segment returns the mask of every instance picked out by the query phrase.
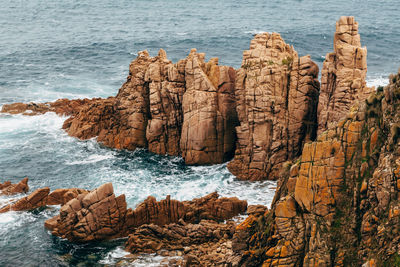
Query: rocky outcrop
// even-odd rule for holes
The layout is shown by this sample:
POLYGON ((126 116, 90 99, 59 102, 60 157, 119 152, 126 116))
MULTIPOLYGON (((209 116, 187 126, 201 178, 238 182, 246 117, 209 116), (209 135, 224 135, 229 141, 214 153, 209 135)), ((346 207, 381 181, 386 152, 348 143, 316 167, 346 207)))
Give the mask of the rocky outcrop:
POLYGON ((212 59, 209 63, 204 62, 205 55, 193 50, 187 58, 179 61, 175 64, 168 60, 164 50, 160 50, 158 56, 150 57, 147 51, 140 52, 137 58, 131 63, 129 75, 126 81, 115 98, 101 99, 93 101, 82 107, 80 111, 65 122, 63 127, 69 135, 84 139, 96 137, 98 141, 109 147, 133 150, 139 147, 144 147, 157 154, 182 155, 187 164, 207 164, 220 163, 231 159, 234 153, 236 136, 234 128, 237 124, 234 96, 234 85, 235 73, 233 68, 218 65, 218 59, 212 59))
MULTIPOLYGON (((50 189, 48 187, 44 187, 36 190, 29 195, 18 200, 12 203, 0 208, 0 214, 9 211, 17 211, 32 210, 50 205, 64 205, 65 203, 81 194, 87 194, 89 191, 82 189, 77 188, 63 189, 57 189, 50 193, 50 189)), ((24 178, 20 183, 15 185, 11 185, 13 191, 6 191, 9 192, 25 193, 29 190, 27 184, 28 178, 24 178)))
POLYGON ((236 198, 219 198, 218 194, 214 193, 201 198, 182 202, 172 199, 168 196, 165 200, 158 201, 153 197, 149 197, 134 210, 127 208, 124 195, 116 197, 114 194, 112 184, 110 183, 101 186, 95 190, 89 193, 85 192, 80 194, 63 205, 60 211, 60 215, 50 219, 45 223, 46 227, 51 230, 53 234, 69 240, 73 242, 83 242, 105 240, 127 236, 135 229, 146 224, 153 224, 161 226, 167 224, 176 223, 180 220, 190 223, 198 223, 204 219, 208 220, 223 221, 246 211, 247 203, 236 198))
POLYGON ((358 24, 353 17, 341 17, 336 24, 336 31, 334 37, 334 52, 326 54, 321 73, 321 89, 318 108, 318 132, 319 134, 338 122, 344 116, 348 113, 352 105, 357 101, 363 100, 372 92, 372 88, 366 87, 365 79, 367 71, 367 49, 361 46, 360 36, 358 33, 358 24))
POLYGON ((318 100, 319 84, 317 80, 318 74, 318 67, 308 56, 299 58, 295 50, 284 42, 280 35, 276 33, 263 33, 258 35, 251 41, 250 49, 243 53, 242 67, 237 71, 236 90, 237 111, 240 124, 236 129, 238 140, 234 160, 228 164, 229 170, 241 180, 258 180, 269 179, 276 180, 279 176, 283 163, 299 155, 304 142, 315 137, 316 127, 316 112, 318 100))
POLYGON ((396 237, 400 230, 399 172, 400 173, 400 119, 398 115, 400 104, 400 72, 390 77, 390 85, 384 88, 378 88, 377 92, 370 95, 366 101, 352 107, 347 115, 333 127, 318 136, 316 142, 306 143, 300 159, 296 161, 280 181, 274 200, 271 211, 264 215, 247 221, 247 225, 235 234, 234 240, 236 255, 244 255, 240 263, 244 266, 317 266, 359 266, 363 264, 372 264, 394 266, 400 257, 398 250, 400 239, 396 237))
POLYGON ((13 184, 9 181, 5 181, 4 183, 0 183, 0 196, 3 195, 12 195, 20 193, 25 193, 29 191, 28 180, 28 178, 26 177, 17 184, 13 184))
POLYGON ((45 206, 46 206, 47 202, 47 197, 50 191, 51 190, 47 187, 43 188, 41 188, 36 190, 28 196, 27 196, 16 201, 15 203, 9 204, 4 207, 0 208, 0 213, 2 213, 10 211, 16 211, 31 210, 45 206))
POLYGON ((54 102, 38 103, 22 103, 4 104, 0 113, 19 114, 28 115, 30 116, 43 114, 49 112, 54 112, 59 115, 65 116, 69 116, 77 113, 81 108, 81 107, 86 105, 93 101, 99 100, 94 98, 95 99, 78 99, 72 100, 64 99, 60 99, 54 102))

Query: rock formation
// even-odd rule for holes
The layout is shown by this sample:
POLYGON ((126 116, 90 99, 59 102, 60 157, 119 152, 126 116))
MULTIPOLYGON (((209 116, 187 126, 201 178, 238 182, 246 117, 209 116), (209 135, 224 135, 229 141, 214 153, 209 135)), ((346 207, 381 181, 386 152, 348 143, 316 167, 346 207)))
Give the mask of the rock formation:
POLYGON ((60 100, 53 103, 37 104, 25 104, 19 103, 3 106, 2 112, 21 113, 32 115, 50 111, 71 116, 62 127, 72 136, 82 139, 97 137, 98 141, 109 147, 133 150, 140 146, 154 153, 182 156, 187 164, 199 165, 221 163, 234 158, 228 165, 229 170, 241 180, 277 179, 285 168, 284 163, 292 160, 300 155, 305 142, 315 140, 317 129, 320 134, 344 116, 357 101, 364 100, 371 90, 365 86, 366 67, 366 48, 361 48, 358 26, 353 17, 341 17, 337 23, 334 41, 334 52, 327 54, 322 70, 321 91, 319 96, 318 67, 308 56, 302 57, 276 33, 264 33, 256 35, 248 50, 244 52, 241 68, 235 72, 234 68, 218 65, 218 59, 214 58, 205 63, 205 55, 193 49, 187 57, 174 64, 167 57, 165 51, 161 49, 156 57, 150 57, 147 51, 139 52, 138 57, 130 64, 128 77, 116 96, 105 99, 60 100))
POLYGON ((334 52, 327 54, 323 65, 321 81, 321 89, 318 108, 318 134, 328 129, 348 113, 352 105, 357 101, 364 100, 373 89, 366 87, 365 79, 367 70, 367 49, 361 46, 360 36, 358 33, 358 24, 353 17, 341 17, 336 24, 336 31, 334 37, 334 52))
POLYGON ((357 106, 353 106, 347 115, 333 127, 318 136, 316 142, 306 143, 300 158, 280 180, 271 211, 265 215, 247 221, 246 225, 234 237, 234 250, 243 257, 241 262, 242 266, 303 266, 359 266, 365 263, 369 266, 394 266, 400 259, 398 252, 400 241, 398 234, 400 230, 400 186, 400 117, 398 116, 400 104, 400 69, 398 74, 390 77, 390 85, 380 88, 357 106))
MULTIPOLYGON (((63 189, 57 189, 50 193, 50 189, 47 187, 43 187, 45 188, 40 188, 31 193, 31 194, 3 207, 0 207, 0 213, 11 211, 17 211, 32 210, 50 205, 63 205, 70 200, 76 197, 80 194, 87 194, 89 191, 82 189, 77 188, 63 189)), ((25 193, 29 190, 27 184, 28 178, 24 178, 20 183, 6 187, 6 193, 9 194, 10 192, 19 193, 25 193)))
POLYGON ((149 197, 134 210, 127 208, 124 195, 116 197, 114 194, 112 184, 110 183, 101 186, 95 190, 89 193, 85 192, 72 199, 62 206, 59 215, 46 221, 46 227, 52 230, 53 234, 69 240, 73 242, 83 242, 105 240, 126 236, 138 227, 147 224, 153 224, 161 226, 167 224, 176 223, 180 220, 190 223, 199 223, 202 219, 220 221, 226 220, 246 211, 247 203, 236 198, 219 198, 217 193, 210 194, 202 198, 181 202, 176 200, 172 200, 169 196, 164 200, 157 202, 154 197, 149 197))
POLYGON ((262 33, 255 36, 250 45, 250 49, 243 53, 242 67, 237 71, 236 86, 235 90, 237 105, 237 111, 240 124, 236 129, 238 140, 234 160, 228 164, 229 170, 240 179, 249 180, 278 179, 283 162, 293 159, 300 154, 304 142, 315 137, 316 127, 316 112, 318 100, 319 84, 317 80, 318 74, 318 67, 308 56, 299 58, 296 51, 290 46, 285 43, 279 34, 262 33))
POLYGON ((195 244, 200 244, 214 241, 218 241, 226 235, 227 238, 231 237, 234 232, 234 223, 222 224, 212 221, 202 220, 197 224, 185 223, 182 219, 180 222, 161 226, 150 224, 143 225, 135 229, 129 236, 129 238, 126 244, 126 249, 133 253, 154 253, 163 250, 179 250, 183 251, 185 247, 195 244))
POLYGON ((30 195, 20 199, 14 203, 5 206, 0 209, 0 213, 3 213, 9 211, 16 211, 31 210, 45 206, 46 206, 47 202, 47 197, 50 191, 51 190, 48 187, 42 188, 36 190, 31 194, 30 195))
POLYGON ((92 99, 78 99, 72 100, 64 99, 60 99, 54 102, 38 103, 16 103, 3 105, 1 112, 3 113, 18 114, 22 113, 24 115, 28 115, 30 116, 43 114, 49 112, 54 112, 59 115, 65 116, 69 116, 75 114, 80 110, 82 106, 86 105, 91 102, 96 100, 96 98, 92 99))
POLYGON ((3 195, 12 195, 20 193, 26 193, 29 189, 28 182, 28 178, 26 177, 17 184, 13 184, 9 181, 5 181, 4 183, 0 183, 0 196, 3 195))
POLYGON ((70 135, 83 139, 93 138, 97 136, 97 140, 107 146, 116 148, 133 150, 139 147, 146 147, 152 152, 159 154, 182 155, 187 164, 207 164, 220 163, 231 159, 234 152, 236 135, 234 129, 237 123, 234 96, 234 85, 235 73, 233 68, 218 65, 218 59, 212 59, 209 63, 204 62, 205 55, 193 50, 187 58, 179 61, 175 64, 168 60, 164 50, 160 50, 158 56, 150 57, 147 51, 140 52, 137 58, 131 63, 129 75, 126 81, 115 98, 93 101, 84 107, 76 114, 67 120, 63 127, 70 135))

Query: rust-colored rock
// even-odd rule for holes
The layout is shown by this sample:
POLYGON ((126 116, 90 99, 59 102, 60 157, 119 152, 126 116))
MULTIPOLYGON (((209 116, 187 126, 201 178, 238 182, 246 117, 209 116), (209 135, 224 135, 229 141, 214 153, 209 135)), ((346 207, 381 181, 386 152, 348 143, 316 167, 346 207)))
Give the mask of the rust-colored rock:
POLYGON ((27 176, 26 178, 22 179, 18 184, 13 184, 9 181, 3 182, 5 183, 0 183, 0 195, 12 195, 20 193, 25 193, 29 191, 28 180, 27 176))
POLYGON ((20 199, 14 203, 8 205, 0 209, 0 213, 2 213, 10 211, 16 211, 31 210, 42 207, 47 205, 47 198, 50 191, 51 190, 47 187, 43 188, 41 188, 36 190, 28 196, 25 197, 20 199))
POLYGON ((267 179, 276 180, 279 176, 284 162, 292 159, 300 154, 304 142, 315 138, 316 126, 316 112, 318 100, 319 84, 317 80, 318 74, 318 67, 308 56, 299 58, 296 51, 292 47, 285 43, 278 33, 263 33, 258 35, 251 41, 250 50, 244 51, 242 66, 237 72, 235 93, 238 117, 241 125, 236 128, 238 139, 234 160, 228 164, 229 170, 241 180, 260 180, 267 179))
POLYGON ((97 99, 76 99, 72 100, 64 99, 60 99, 54 102, 38 103, 19 103, 7 104, 3 105, 1 112, 2 113, 19 114, 28 115, 30 116, 43 114, 49 112, 54 112, 59 115, 67 116, 75 114, 79 111, 81 107, 97 99))
POLYGON ((100 99, 83 106, 79 113, 75 114, 65 122, 63 127, 69 135, 84 139, 96 137, 98 141, 109 147, 133 150, 139 147, 144 147, 157 154, 182 155, 187 164, 211 164, 224 162, 232 158, 234 152, 236 136, 234 129, 237 123, 234 96, 234 87, 235 73, 233 68, 218 65, 216 59, 212 59, 208 64, 204 62, 205 55, 192 51, 187 59, 180 60, 175 64, 168 60, 164 50, 160 50, 156 57, 150 57, 147 51, 140 52, 137 58, 131 63, 129 76, 115 98, 100 99))
POLYGON ((234 85, 235 79, 235 69, 225 66, 218 66, 218 58, 213 58, 207 63, 204 62, 205 54, 198 53, 193 49, 186 60, 185 73, 186 90, 184 95, 182 104, 184 117, 182 129, 182 135, 180 143, 183 157, 187 164, 203 164, 222 163, 232 158, 234 152, 236 136, 235 133, 235 127, 237 124, 237 117, 235 107, 234 85))
POLYGON ((215 242, 220 240, 225 234, 228 237, 233 235, 234 231, 234 223, 224 224, 213 221, 202 220, 197 224, 186 223, 183 221, 162 226, 154 225, 156 224, 145 224, 135 229, 129 236, 129 238, 126 244, 126 250, 132 253, 154 253, 163 250, 179 250, 183 251, 185 247, 196 244, 200 244, 208 242, 215 242))
POLYGON ((53 234, 74 242, 86 242, 96 240, 102 240, 120 237, 124 229, 125 217, 127 209, 124 194, 116 198, 113 192, 113 188, 111 183, 103 185, 89 193, 84 193, 71 200, 61 207, 59 216, 57 216, 57 223, 55 223, 55 218, 46 221, 45 225, 51 229, 53 234))
POLYGON ((53 191, 48 195, 47 204, 48 205, 61 205, 61 206, 67 203, 67 202, 81 194, 86 194, 90 192, 88 191, 83 189, 77 188, 71 188, 67 189, 57 189, 53 191))
POLYGON ((360 36, 358 33, 358 24, 353 17, 341 17, 336 24, 336 31, 334 37, 334 52, 327 54, 323 65, 321 81, 321 89, 318 108, 318 135, 337 123, 344 116, 348 113, 351 107, 356 101, 363 100, 372 92, 372 88, 366 87, 365 79, 367 71, 367 48, 361 47, 360 36))
POLYGON ((347 115, 333 127, 319 135, 316 141, 305 144, 301 157, 280 181, 270 212, 262 216, 245 220, 247 224, 240 227, 233 238, 234 249, 237 256, 241 256, 240 266, 362 266, 395 266, 399 258, 398 249, 400 245, 400 192, 398 187, 400 160, 400 130, 392 130, 400 125, 399 109, 400 105, 400 72, 396 75, 392 75, 388 86, 375 92, 365 101, 353 106, 347 115))
POLYGON ((246 211, 247 203, 236 198, 219 198, 218 193, 213 193, 201 198, 182 202, 170 199, 169 195, 166 199, 157 202, 154 197, 149 197, 142 203, 137 206, 135 210, 127 209, 124 195, 116 197, 113 192, 113 188, 111 183, 100 186, 100 187, 90 192, 77 189, 71 189, 62 195, 62 190, 52 192, 52 199, 59 201, 61 194, 65 200, 66 194, 73 192, 83 192, 63 205, 60 211, 60 215, 46 221, 45 226, 51 230, 53 234, 69 240, 73 242, 85 242, 97 240, 106 240, 126 236, 139 226, 146 224, 154 224, 160 226, 177 222, 183 220, 189 223, 199 223, 202 219, 218 221, 223 221, 246 211))

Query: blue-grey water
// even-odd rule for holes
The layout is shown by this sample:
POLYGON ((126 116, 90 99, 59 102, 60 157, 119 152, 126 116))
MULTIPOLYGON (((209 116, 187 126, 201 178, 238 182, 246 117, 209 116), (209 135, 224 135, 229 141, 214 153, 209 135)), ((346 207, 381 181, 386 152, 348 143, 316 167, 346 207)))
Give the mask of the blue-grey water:
MULTIPOLYGON (((129 63, 134 59, 138 51, 146 49, 154 56, 160 47, 165 49, 170 59, 174 61, 186 57, 192 47, 212 57, 220 57, 220 64, 240 67, 243 50, 248 49, 253 34, 264 31, 276 31, 302 55, 309 54, 321 67, 326 53, 331 52, 336 20, 342 15, 353 15, 359 23, 362 42, 368 48, 368 69, 367 80, 370 85, 386 84, 388 73, 395 72, 400 65, 400 29, 399 25, 400 3, 396 0, 378 1, 374 0, 354 1, 337 0, 333 1, 282 1, 209 0, 195 1, 176 0, 88 1, 22 1, 0 0, 0 106, 5 103, 34 101, 41 102, 63 98, 104 97, 115 95, 127 76, 129 63)), ((79 141, 66 135, 61 129, 64 118, 51 114, 33 117, 2 114, 0 118, 0 182, 7 180, 15 182, 28 175, 32 190, 45 186, 55 189, 62 187, 78 187, 92 189, 106 182, 112 182, 117 195, 126 194, 129 206, 133 207, 150 194, 162 199, 168 194, 177 199, 191 199, 217 190, 224 196, 237 196, 253 204, 270 204, 273 197, 275 184, 271 182, 250 183, 237 181, 227 170, 225 164, 205 167, 186 167, 179 158, 153 155, 143 150, 132 152, 118 151, 102 147, 93 140, 79 141)), ((123 240, 86 245, 76 245, 52 236, 43 227, 43 221, 58 213, 57 206, 42 211, 28 212, 13 212, 0 215, 0 266, 90 266, 115 265, 124 255, 123 240)), ((159 262, 160 257, 152 255, 137 260, 132 265, 145 266, 159 262)), ((0 206, 11 199, 0 197, 0 206)))

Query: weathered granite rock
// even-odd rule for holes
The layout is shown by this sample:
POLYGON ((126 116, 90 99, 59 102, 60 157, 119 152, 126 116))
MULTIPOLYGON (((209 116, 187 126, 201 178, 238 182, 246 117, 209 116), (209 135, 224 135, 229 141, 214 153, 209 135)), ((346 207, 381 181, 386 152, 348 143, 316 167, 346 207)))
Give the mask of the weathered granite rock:
POLYGON ((234 249, 237 256, 242 256, 240 264, 244 266, 360 266, 364 263, 369 266, 394 266, 400 257, 398 253, 400 224, 400 119, 398 115, 400 106, 400 70, 398 75, 391 75, 389 85, 374 92, 366 101, 352 107, 347 115, 333 127, 319 135, 315 142, 305 144, 301 157, 281 179, 270 212, 257 218, 248 219, 246 225, 236 232, 234 238, 234 249))
POLYGON ((281 171, 283 163, 299 155, 304 142, 315 138, 316 128, 316 112, 318 100, 319 84, 317 80, 318 74, 318 67, 308 56, 299 58, 296 51, 292 47, 285 43, 278 33, 263 33, 255 36, 250 45, 250 50, 244 51, 242 66, 237 72, 236 85, 235 91, 238 117, 241 125, 236 128, 238 139, 234 160, 228 164, 229 170, 240 179, 249 180, 277 179, 281 171))
MULTIPOLYGON (((158 201, 153 197, 149 197, 134 210, 127 208, 124 195, 116 197, 113 192, 113 188, 111 183, 100 186, 100 187, 89 193, 85 191, 63 205, 60 211, 60 215, 46 221, 45 226, 52 231, 53 234, 69 240, 73 242, 85 242, 97 240, 104 240, 127 236, 135 229, 145 224, 154 224, 160 226, 173 223, 177 223, 181 219, 187 222, 194 223, 198 223, 204 219, 208 220, 223 221, 246 211, 247 203, 236 198, 219 198, 217 193, 210 194, 202 198, 181 202, 176 200, 172 200, 169 196, 164 200, 158 201)), ((69 193, 78 191, 78 189, 68 190, 69 193)), ((56 192, 51 194, 59 196, 62 193, 56 192)), ((60 199, 60 197, 51 196, 54 199, 60 199)), ((63 201, 67 195, 64 192, 63 201)))
POLYGON ((29 191, 28 180, 28 178, 26 177, 17 184, 13 184, 9 181, 3 182, 5 183, 0 183, 0 196, 3 195, 12 195, 20 193, 25 193, 29 191))
POLYGON ((198 54, 193 50, 187 58, 179 61, 175 64, 168 60, 165 51, 161 49, 157 57, 150 57, 147 51, 140 52, 137 58, 131 63, 129 75, 126 81, 115 98, 100 99, 83 106, 80 111, 65 122, 63 127, 69 135, 84 139, 92 138, 97 136, 97 140, 107 146, 116 148, 133 150, 139 147, 144 147, 157 154, 182 155, 187 164, 207 164, 220 163, 231 159, 234 152, 236 136, 234 129, 237 123, 234 96, 234 85, 235 73, 233 68, 217 65, 217 60, 213 59, 208 63, 204 63, 205 54, 198 54))
POLYGON ((182 104, 184 117, 182 129, 181 145, 182 155, 187 164, 204 164, 221 163, 231 159, 234 153, 236 136, 235 131, 235 127, 237 124, 237 118, 234 91, 235 71, 233 68, 225 66, 218 66, 218 58, 213 58, 207 63, 204 62, 205 54, 198 53, 193 49, 186 60, 185 73, 186 90, 184 95, 182 104))
POLYGON ((18 114, 22 113, 24 115, 28 115, 30 116, 43 114, 49 112, 54 112, 59 115, 67 116, 75 114, 79 111, 82 106, 96 100, 97 99, 78 99, 72 100, 64 99, 60 99, 54 102, 38 103, 19 103, 7 104, 3 105, 1 112, 2 113, 18 114))
POLYGON ((180 155, 180 141, 183 118, 182 104, 183 100, 183 95, 185 91, 185 68, 186 60, 184 59, 179 61, 175 64, 168 60, 165 51, 161 49, 155 61, 150 64, 145 74, 145 80, 148 84, 149 96, 148 102, 150 115, 146 130, 146 136, 149 151, 159 154, 180 155))
MULTIPOLYGON (((76 188, 64 189, 57 189, 50 193, 50 189, 48 187, 44 187, 36 190, 27 196, 17 200, 12 203, 0 208, 0 214, 9 211, 18 211, 31 210, 49 205, 64 205, 65 203, 81 194, 86 194, 90 192, 83 189, 76 188)), ((11 184, 10 182, 6 182, 0 185, 0 189, 4 194, 8 195, 20 193, 27 193, 29 189, 27 183, 29 178, 25 178, 17 184, 11 184), (2 191, 2 186, 4 187, 2 191)))
POLYGON ((50 228, 53 234, 74 242, 86 242, 96 240, 101 240, 121 237, 124 230, 125 217, 127 209, 124 195, 117 197, 114 196, 112 184, 108 183, 103 185, 89 193, 84 193, 71 200, 61 207, 60 211, 60 215, 47 221, 45 226, 50 228))
POLYGON ((196 244, 200 244, 208 242, 215 242, 220 240, 225 234, 228 237, 233 235, 234 231, 234 223, 232 222, 227 224, 219 223, 212 221, 202 220, 197 224, 185 223, 182 219, 179 222, 161 226, 153 224, 145 224, 135 229, 129 236, 129 238, 126 244, 126 250, 132 253, 154 253, 163 250, 179 250, 183 251, 185 247, 196 244))
POLYGON ((358 24, 353 17, 341 17, 336 24, 336 31, 334 37, 334 52, 327 54, 323 65, 321 81, 321 89, 318 108, 318 135, 335 124, 344 116, 349 112, 351 106, 358 100, 363 100, 372 92, 372 88, 367 88, 365 80, 367 69, 367 48, 361 47, 360 36, 358 33, 358 24))
POLYGON ((36 190, 28 196, 25 197, 20 199, 14 203, 5 206, 0 209, 0 213, 2 213, 10 211, 15 211, 32 210, 38 208, 43 207, 47 205, 47 198, 50 191, 51 190, 48 187, 42 188, 36 190))
POLYGON ((79 195, 82 194, 86 194, 90 192, 90 191, 78 188, 70 188, 66 189, 57 189, 51 192, 48 196, 47 201, 47 205, 63 205, 70 201, 71 199, 75 198, 79 195))

